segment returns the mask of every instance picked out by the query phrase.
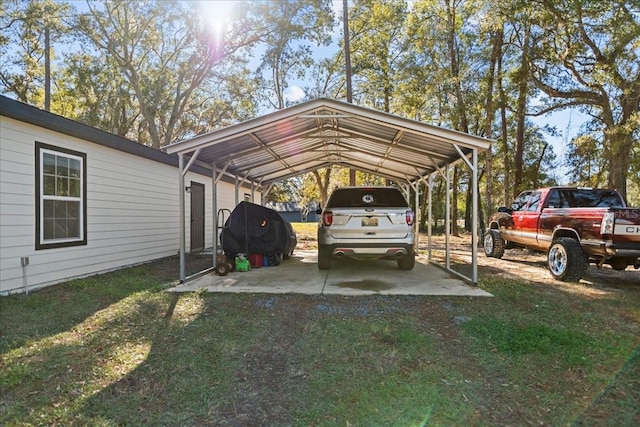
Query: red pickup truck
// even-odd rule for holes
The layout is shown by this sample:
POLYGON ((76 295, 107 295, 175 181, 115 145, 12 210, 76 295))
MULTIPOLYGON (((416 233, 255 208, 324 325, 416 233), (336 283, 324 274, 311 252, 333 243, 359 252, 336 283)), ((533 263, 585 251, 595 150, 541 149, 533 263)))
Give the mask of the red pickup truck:
POLYGON ((620 194, 616 190, 567 187, 552 187, 525 191, 518 195, 509 208, 503 207, 490 217, 488 228, 484 238, 484 251, 488 257, 502 258, 505 250, 514 247, 523 247, 547 253, 548 267, 551 274, 555 279, 565 281, 579 281, 591 261, 599 267, 608 263, 614 270, 625 270, 630 264, 636 269, 640 268, 640 208, 628 208, 620 194))

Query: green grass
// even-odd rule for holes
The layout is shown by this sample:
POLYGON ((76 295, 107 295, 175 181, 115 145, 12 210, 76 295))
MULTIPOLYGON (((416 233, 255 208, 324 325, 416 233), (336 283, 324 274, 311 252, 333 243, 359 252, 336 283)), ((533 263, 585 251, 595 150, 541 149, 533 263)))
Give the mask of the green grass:
POLYGON ((173 259, 50 287, 33 293, 0 298, 0 426, 41 425, 312 425, 316 426, 523 425, 638 425, 640 401, 640 289, 637 285, 594 293, 583 284, 568 288, 491 278, 481 280, 481 286, 494 294, 496 298, 363 296, 359 297, 286 295, 174 294, 163 291, 176 276, 177 260, 173 259))
POLYGON ((296 232, 295 233, 315 236, 317 232, 317 228, 318 222, 296 222, 291 224, 292 226, 296 232))
POLYGON ((298 247, 305 247, 310 244, 313 248, 317 247, 317 222, 298 222, 296 223, 292 223, 292 227, 293 227, 297 235, 298 247))

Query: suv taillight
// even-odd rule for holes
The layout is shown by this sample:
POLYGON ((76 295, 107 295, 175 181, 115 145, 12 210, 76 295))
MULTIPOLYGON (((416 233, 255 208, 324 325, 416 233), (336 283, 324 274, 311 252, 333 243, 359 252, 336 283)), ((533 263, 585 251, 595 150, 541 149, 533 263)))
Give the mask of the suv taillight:
POLYGON ((331 211, 327 211, 322 214, 322 216, 323 224, 326 226, 331 226, 332 224, 333 219, 333 215, 331 211))
POLYGON ((415 216, 414 212, 411 210, 407 210, 406 213, 406 224, 412 226, 414 222, 415 216))

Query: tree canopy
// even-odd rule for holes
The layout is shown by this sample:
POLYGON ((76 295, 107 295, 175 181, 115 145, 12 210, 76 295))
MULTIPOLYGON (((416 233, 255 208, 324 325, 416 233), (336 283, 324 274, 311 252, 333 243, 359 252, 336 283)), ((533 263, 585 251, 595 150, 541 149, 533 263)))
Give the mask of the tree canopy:
MULTIPOLYGON (((354 103, 433 124, 494 139, 496 143, 483 159, 480 184, 486 195, 485 210, 507 203, 521 189, 558 183, 619 188, 631 204, 640 205, 640 7, 637 2, 612 0, 502 0, 348 0, 348 22, 354 103), (567 135, 567 123, 552 121, 553 114, 568 109, 579 112, 588 119, 567 135)), ((225 2, 225 20, 221 8, 206 2, 158 1, 102 1, 6 0, 0 4, 0 89, 4 95, 156 148, 318 96, 346 98, 346 60, 343 48, 341 2, 306 0, 225 2), (297 86, 300 97, 288 98, 286 93, 297 86)), ((349 183, 345 172, 328 169, 274 187, 273 199, 322 200, 333 186, 349 183)), ((463 207, 470 177, 463 168, 454 173, 455 196, 463 207)), ((358 182, 374 182, 377 178, 358 173, 358 182)))

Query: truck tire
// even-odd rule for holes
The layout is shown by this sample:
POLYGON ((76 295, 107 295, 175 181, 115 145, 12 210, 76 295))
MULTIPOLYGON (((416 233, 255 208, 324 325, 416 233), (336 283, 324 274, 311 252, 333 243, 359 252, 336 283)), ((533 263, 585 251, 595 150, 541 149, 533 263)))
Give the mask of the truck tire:
POLYGON ((609 263, 613 270, 622 271, 626 269, 628 265, 632 265, 633 263, 633 259, 629 260, 626 258, 613 258, 615 259, 611 259, 609 263))
POLYGON ((562 237, 553 241, 548 253, 548 267, 551 274, 554 279, 569 282, 578 282, 588 267, 588 256, 582 250, 580 243, 575 239, 566 237, 562 237))
POLYGON ((322 247, 318 247, 318 269, 321 270, 331 270, 332 264, 331 253, 326 249, 322 247))
POLYGON ((500 233, 496 230, 491 229, 485 234, 484 241, 484 252, 487 257, 502 258, 505 248, 505 241, 501 238, 500 233))

